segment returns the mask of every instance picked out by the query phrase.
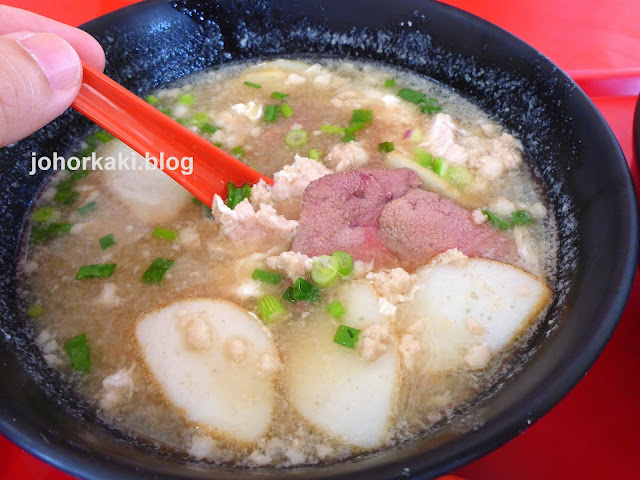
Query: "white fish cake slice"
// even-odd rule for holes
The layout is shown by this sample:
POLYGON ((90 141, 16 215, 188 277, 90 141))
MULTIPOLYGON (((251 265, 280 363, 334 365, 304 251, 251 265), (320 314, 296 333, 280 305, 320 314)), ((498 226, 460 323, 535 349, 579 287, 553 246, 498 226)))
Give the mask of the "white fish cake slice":
MULTIPOLYGON (((122 155, 122 158, 135 158, 136 169, 126 170, 106 170, 102 172, 103 180, 109 191, 139 219, 150 224, 166 223, 176 218, 180 212, 189 202, 192 195, 174 180, 159 169, 147 170, 142 166, 146 165, 146 159, 118 140, 113 140, 104 146, 101 154, 105 157, 110 156, 118 160, 118 155, 122 155)), ((128 164, 132 165, 132 160, 129 160, 128 164)))
POLYGON ((463 263, 427 265, 418 271, 420 289, 409 306, 409 317, 421 319, 423 328, 419 338, 426 353, 425 370, 432 371, 465 368, 465 357, 473 347, 488 347, 490 355, 498 352, 511 343, 528 328, 549 302, 552 294, 543 280, 516 267, 491 260, 476 258, 463 263))
POLYGON ((367 327, 381 321, 382 317, 378 308, 378 297, 373 287, 368 283, 364 281, 353 281, 340 286, 336 294, 336 299, 341 302, 345 310, 345 314, 340 319, 341 323, 357 329, 363 330, 367 327))
POLYGON ((395 345, 374 362, 362 360, 358 351, 337 344, 332 341, 339 323, 322 316, 314 318, 309 318, 285 353, 285 380, 287 397, 292 406, 311 423, 321 430, 349 444, 364 448, 372 448, 384 443, 393 414, 399 381, 399 361, 395 345))
POLYGON ((251 68, 238 78, 238 83, 248 82, 260 85, 262 90, 269 91, 277 91, 286 93, 287 87, 284 83, 291 73, 301 74, 311 65, 304 62, 288 60, 274 60, 276 61, 265 62, 257 65, 251 68))
POLYGON ((176 302, 144 316, 136 325, 136 336, 142 357, 169 401, 184 414, 186 419, 225 437, 245 442, 256 442, 267 430, 271 422, 274 398, 273 372, 264 371, 265 358, 272 363, 279 358, 274 344, 263 325, 244 310, 227 301, 204 299, 195 299, 176 302))

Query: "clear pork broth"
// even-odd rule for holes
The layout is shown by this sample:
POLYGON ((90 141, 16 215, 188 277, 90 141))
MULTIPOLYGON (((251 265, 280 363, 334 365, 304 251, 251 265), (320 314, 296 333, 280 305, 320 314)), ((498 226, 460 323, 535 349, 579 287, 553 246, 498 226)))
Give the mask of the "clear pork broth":
MULTIPOLYGON (((357 261, 353 273, 322 291, 320 303, 285 304, 289 313, 265 327, 277 352, 277 369, 268 375, 273 387, 273 406, 268 427, 251 441, 236 438, 232 432, 187 420, 188 412, 176 406, 152 371, 136 337, 136 326, 145 315, 178 301, 189 299, 224 299, 255 315, 259 298, 272 294, 279 298, 294 279, 287 277, 285 268, 268 267, 266 258, 291 250, 291 239, 270 237, 241 241, 224 234, 209 210, 168 184, 170 211, 154 211, 153 200, 142 214, 139 200, 122 197, 115 185, 122 185, 122 172, 94 171, 74 182, 70 190, 78 193, 70 206, 61 204, 60 183, 70 179, 69 173, 56 174, 45 188, 35 207, 52 206, 54 213, 36 228, 48 222, 73 224, 70 233, 30 245, 23 261, 22 297, 30 313, 45 360, 73 384, 78 394, 96 407, 100 415, 117 428, 207 461, 253 466, 285 466, 337 461, 361 452, 383 448, 425 432, 432 425, 491 386, 489 380, 505 361, 505 353, 534 328, 536 317, 512 328, 508 343, 493 351, 481 339, 484 327, 468 319, 464 335, 478 335, 452 358, 436 345, 456 342, 436 320, 422 317, 416 308, 428 262, 402 262, 382 267, 357 261), (368 366, 394 354, 391 392, 386 389, 385 426, 374 439, 355 441, 312 419, 291 397, 305 386, 290 387, 295 375, 304 376, 305 351, 328 349, 327 369, 340 368, 333 355, 368 366), (63 343, 80 334, 86 334, 92 366, 90 373, 73 372, 63 343), (364 324, 354 350, 330 341, 338 325, 359 322, 368 315, 378 319, 364 324), (375 274, 387 274, 392 267, 403 267, 414 287, 386 295, 375 274), (157 257, 176 261, 158 286, 142 283, 142 274, 157 257), (116 263, 116 272, 109 278, 77 280, 76 275, 82 265, 116 263), (250 279, 256 268, 285 274, 282 283, 273 286, 250 279), (337 320, 326 311, 327 305, 339 300, 348 312, 337 320), (171 241, 152 235, 156 226, 179 232, 171 241), (116 244, 102 250, 98 240, 112 233, 116 244), (94 201, 95 208, 78 209, 94 201), (363 350, 366 338, 371 351, 363 350)), ((198 74, 159 91, 149 101, 256 169, 270 176, 318 149, 319 161, 332 171, 398 167, 388 156, 399 154, 407 163, 421 160, 416 148, 444 159, 449 168, 462 167, 474 177, 469 185, 460 185, 441 175, 453 192, 479 225, 487 221, 484 209, 509 222, 513 211, 526 211, 532 220, 521 226, 510 226, 502 232, 516 247, 508 262, 542 279, 551 289, 556 246, 553 219, 547 214, 541 192, 521 156, 518 143, 485 114, 453 92, 413 74, 362 63, 327 61, 320 64, 282 61, 266 64, 233 66, 198 74), (354 110, 372 110, 374 120, 356 131, 354 142, 344 142, 340 133, 329 133, 321 126, 350 127, 354 110), (421 112, 420 106, 396 95, 404 87, 437 99, 438 108, 421 112), (308 139, 301 145, 286 145, 285 136, 292 130, 305 130, 308 139), (279 105, 280 112, 274 122, 264 122, 266 105, 279 105), (380 152, 382 142, 393 142, 394 153, 380 152), (434 132, 436 115, 445 134, 434 132), (285 93, 287 98, 271 97, 274 92, 285 93), (345 150, 356 144, 358 151, 345 150)), ((302 201, 299 194, 274 201, 275 210, 290 220, 299 220, 302 201)), ((97 155, 112 155, 127 148, 106 137, 98 140, 97 155)), ((431 265, 451 265, 454 270, 466 261, 446 253, 431 265)), ((549 298, 535 310, 539 319, 549 298)), ((443 295, 455 298, 455 290, 443 295)))

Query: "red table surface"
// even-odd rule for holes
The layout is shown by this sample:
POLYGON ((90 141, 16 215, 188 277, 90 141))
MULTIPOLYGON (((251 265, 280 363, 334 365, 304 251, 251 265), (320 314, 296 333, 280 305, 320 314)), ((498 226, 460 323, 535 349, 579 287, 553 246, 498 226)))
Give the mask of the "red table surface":
MULTIPOLYGON (((495 451, 455 472, 469 480, 517 480, 564 479, 599 480, 618 478, 640 479, 640 383, 640 274, 636 276, 631 298, 618 327, 605 350, 585 377, 555 408, 525 432, 495 451)), ((588 78, 593 75, 640 75, 640 0, 518 0, 447 0, 446 2, 482 17, 504 28, 537 48, 576 79, 588 78)), ((75 26, 134 1, 129 0, 9 0, 6 4, 33 11, 75 26)), ((632 122, 637 81, 620 96, 596 97, 592 98, 614 131, 630 164, 637 191, 640 180, 637 164, 633 159, 632 122)), ((67 480, 71 478, 36 459, 0 436, 0 479, 67 480)), ((614 92, 594 92, 598 95, 618 95, 614 92)))

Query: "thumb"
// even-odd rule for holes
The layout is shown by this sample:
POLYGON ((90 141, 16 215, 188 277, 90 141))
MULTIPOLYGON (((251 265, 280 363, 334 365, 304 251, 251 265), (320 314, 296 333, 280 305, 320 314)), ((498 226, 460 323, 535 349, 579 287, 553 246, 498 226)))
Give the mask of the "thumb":
POLYGON ((0 36, 0 147, 13 143, 36 131, 60 115, 69 107, 79 91, 82 78, 82 68, 80 58, 71 45, 58 36, 46 33, 19 32, 0 36))

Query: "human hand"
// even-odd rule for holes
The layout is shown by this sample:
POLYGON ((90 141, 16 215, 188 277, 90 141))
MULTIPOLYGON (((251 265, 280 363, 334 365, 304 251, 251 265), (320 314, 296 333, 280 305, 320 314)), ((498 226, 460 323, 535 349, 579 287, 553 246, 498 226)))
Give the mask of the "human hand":
POLYGON ((100 70, 104 70, 105 58, 102 48, 92 36, 78 29, 20 9, 0 5, 0 147, 13 143, 33 133, 60 115, 71 105, 79 90, 82 78, 81 59, 100 70))

